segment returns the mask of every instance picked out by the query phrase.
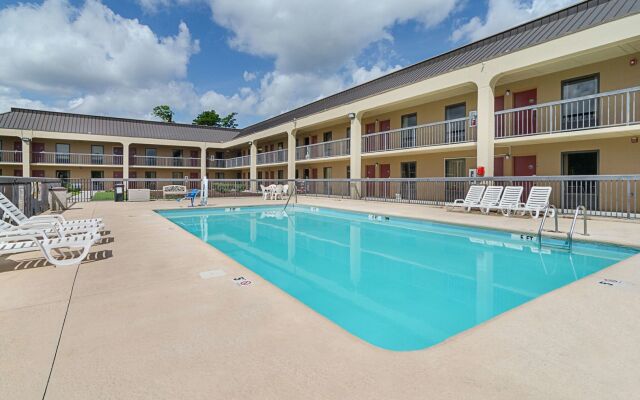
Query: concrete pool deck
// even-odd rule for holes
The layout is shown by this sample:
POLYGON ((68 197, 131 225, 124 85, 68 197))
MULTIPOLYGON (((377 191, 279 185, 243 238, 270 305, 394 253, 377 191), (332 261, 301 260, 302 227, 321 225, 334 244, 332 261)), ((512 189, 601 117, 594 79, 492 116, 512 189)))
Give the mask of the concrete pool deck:
MULTIPOLYGON (((0 399, 43 399, 61 399, 362 399, 552 399, 630 399, 640 394, 640 256, 634 257, 543 296, 425 350, 410 352, 393 352, 376 348, 353 336, 212 247, 152 211, 185 206, 182 202, 158 202, 143 203, 81 202, 65 213, 68 218, 103 217, 110 233, 81 266, 56 269, 42 261, 37 252, 2 258, 0 267, 0 399), (248 287, 237 287, 230 279, 244 275, 257 283, 248 287), (227 274, 221 278, 202 279, 199 272, 220 269, 227 274), (624 284, 610 287, 597 283, 604 278, 620 280, 624 284)), ((536 233, 539 221, 448 212, 427 206, 300 197, 300 202, 306 204, 499 228, 536 233)), ((640 245, 640 223, 590 219, 588 239, 640 245)), ((236 199, 209 199, 212 206, 274 204, 253 198, 236 199)), ((566 231, 569 221, 562 219, 560 228, 566 231)))

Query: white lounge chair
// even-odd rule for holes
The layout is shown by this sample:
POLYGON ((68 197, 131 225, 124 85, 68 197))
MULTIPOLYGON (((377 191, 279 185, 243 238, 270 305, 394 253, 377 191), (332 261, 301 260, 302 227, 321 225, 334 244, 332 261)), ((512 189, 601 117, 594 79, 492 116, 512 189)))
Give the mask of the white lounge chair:
POLYGON ((454 209, 457 207, 465 209, 467 212, 471 210, 471 207, 479 206, 481 200, 486 186, 476 185, 471 185, 466 195, 465 199, 457 199, 452 203, 448 203, 444 206, 448 209, 454 209))
MULTIPOLYGON (((524 216, 528 211, 533 218, 538 218, 541 212, 545 210, 549 205, 549 200, 552 189, 551 187, 533 186, 530 191, 526 203, 519 203, 514 207, 504 210, 506 211, 505 215, 508 216, 519 213, 524 216)), ((554 217, 554 214, 550 215, 554 217)))
POLYGON ((56 222, 63 226, 80 225, 94 225, 100 229, 105 228, 101 218, 89 219, 67 220, 61 215, 55 215, 53 214, 28 217, 5 196, 4 194, 0 193, 0 208, 4 213, 6 218, 7 216, 19 226, 29 223, 38 222, 56 222))
POLYGON ((481 210, 486 207, 496 206, 499 202, 503 191, 503 186, 488 186, 485 191, 479 204, 470 208, 477 208, 481 210))
POLYGON ((289 186, 290 185, 287 184, 283 185, 283 196, 284 196, 288 197, 289 195, 289 186))
POLYGON ((271 198, 273 200, 277 200, 279 196, 281 200, 282 198, 283 200, 283 185, 276 185, 275 189, 272 191, 271 198))
POLYGON ((22 232, 32 233, 33 232, 42 233, 44 232, 48 238, 57 237, 64 237, 72 234, 95 233, 100 229, 94 225, 77 225, 63 226, 57 223, 47 222, 36 222, 28 223, 18 226, 0 220, 0 234, 5 233, 9 233, 16 234, 22 232))
POLYGON ((100 240, 100 235, 96 232, 65 236, 56 238, 47 238, 47 234, 42 231, 27 229, 0 233, 0 256, 39 250, 48 262, 58 267, 69 266, 78 264, 86 258, 92 245, 100 240), (60 259, 55 257, 53 253, 62 249, 77 249, 81 250, 80 254, 75 257, 67 259, 60 259))
POLYGON ((523 189, 522 186, 508 186, 505 187, 501 198, 498 204, 494 205, 481 207, 481 212, 487 214, 494 210, 501 211, 505 213, 510 209, 515 208, 519 204, 523 189))

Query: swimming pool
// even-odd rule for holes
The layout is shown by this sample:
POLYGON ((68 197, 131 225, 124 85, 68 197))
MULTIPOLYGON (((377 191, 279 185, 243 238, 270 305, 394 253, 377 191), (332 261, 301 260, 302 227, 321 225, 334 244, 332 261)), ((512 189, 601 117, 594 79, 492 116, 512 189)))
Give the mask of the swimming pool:
POLYGON ((546 247, 538 248, 536 240, 509 233, 415 220, 301 206, 290 208, 284 214, 280 206, 158 211, 162 215, 189 232, 210 244, 351 333, 372 344, 390 350, 405 351, 425 348, 530 300, 638 253, 636 249, 608 245, 574 242, 572 251, 546 247))

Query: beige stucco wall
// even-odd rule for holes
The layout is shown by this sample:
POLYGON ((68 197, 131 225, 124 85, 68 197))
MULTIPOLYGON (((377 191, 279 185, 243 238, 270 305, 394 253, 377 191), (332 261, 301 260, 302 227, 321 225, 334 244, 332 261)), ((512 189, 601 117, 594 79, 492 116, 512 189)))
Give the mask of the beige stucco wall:
POLYGON ((299 131, 296 136, 298 140, 298 146, 304 145, 304 139, 308 137, 317 136, 317 142, 319 143, 323 142, 323 136, 325 132, 332 132, 332 140, 346 139, 347 135, 347 130, 350 126, 350 122, 344 122, 335 124, 321 128, 312 129, 303 131, 299 131))

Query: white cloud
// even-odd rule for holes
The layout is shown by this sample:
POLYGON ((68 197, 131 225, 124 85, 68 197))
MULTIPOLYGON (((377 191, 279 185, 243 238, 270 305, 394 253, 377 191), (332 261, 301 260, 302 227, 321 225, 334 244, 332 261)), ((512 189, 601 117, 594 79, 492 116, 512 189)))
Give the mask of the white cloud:
MULTIPOLYGON (((192 39, 187 25, 180 22, 176 36, 159 37, 147 26, 134 19, 128 19, 118 15, 97 0, 88 0, 80 7, 75 7, 65 0, 46 0, 41 5, 31 4, 20 4, 0 9, 0 52, 4 55, 0 60, 0 85, 11 88, 14 99, 12 104, 25 103, 26 99, 21 100, 20 93, 25 91, 52 99, 53 104, 67 104, 77 110, 99 113, 119 113, 130 116, 146 112, 159 102, 174 100, 176 95, 185 93, 184 84, 190 57, 199 50, 198 41, 192 39)), ((45 106, 40 102, 33 102, 33 106, 45 106)))
POLYGON ((451 35, 451 40, 455 42, 462 41, 475 41, 527 21, 552 12, 572 4, 579 2, 583 0, 489 0, 489 4, 487 13, 485 17, 481 18, 477 16, 472 18, 462 25, 457 28, 451 35))
POLYGON ((257 74, 252 72, 246 71, 244 71, 243 76, 243 78, 245 82, 249 82, 253 81, 257 78, 257 74))
POLYGON ((288 0, 252 2, 250 7, 236 0, 209 0, 215 22, 233 32, 229 42, 233 48, 250 54, 274 58, 277 71, 284 73, 306 73, 312 71, 328 73, 341 67, 373 42, 393 39, 389 30, 393 25, 411 20, 418 21, 427 26, 433 26, 443 21, 455 8, 460 0, 404 0, 400 1, 338 0, 288 0))
POLYGON ((187 5, 193 3, 205 2, 203 0, 136 0, 136 1, 146 13, 157 13, 160 9, 169 7, 173 5, 187 5))

